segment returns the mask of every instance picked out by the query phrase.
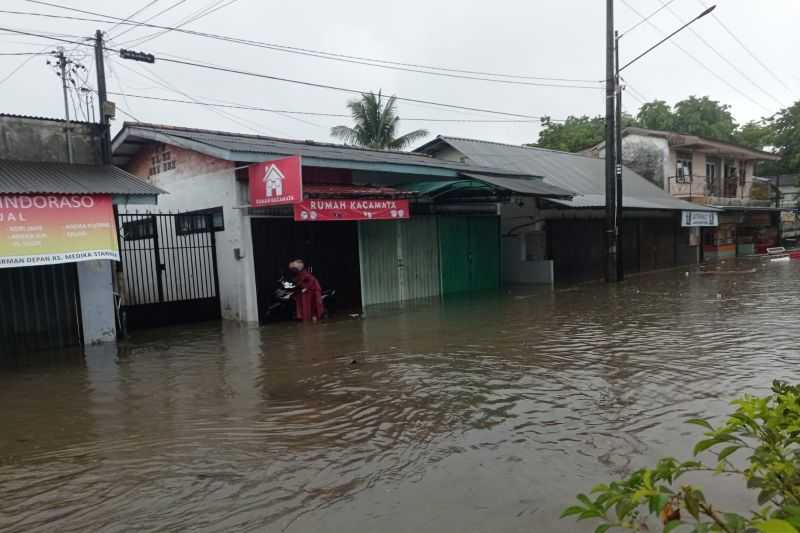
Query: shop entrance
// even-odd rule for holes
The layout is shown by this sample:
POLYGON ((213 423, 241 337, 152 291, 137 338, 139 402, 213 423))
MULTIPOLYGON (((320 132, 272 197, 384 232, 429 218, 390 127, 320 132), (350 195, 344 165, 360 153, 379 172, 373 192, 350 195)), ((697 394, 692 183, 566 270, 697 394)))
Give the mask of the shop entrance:
POLYGON ((340 314, 361 311, 361 297, 357 222, 296 222, 290 219, 253 217, 251 221, 255 272, 260 322, 264 322, 278 280, 286 274, 288 262, 298 258, 303 259, 319 280, 323 288, 336 290, 335 313, 340 314))

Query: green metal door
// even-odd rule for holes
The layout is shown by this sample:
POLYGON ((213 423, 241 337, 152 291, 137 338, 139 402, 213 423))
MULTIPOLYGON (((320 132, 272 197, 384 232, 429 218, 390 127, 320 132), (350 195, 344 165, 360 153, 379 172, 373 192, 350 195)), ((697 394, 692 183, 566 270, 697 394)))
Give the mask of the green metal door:
POLYGON ((468 218, 463 216, 440 216, 438 225, 439 229, 440 253, 440 262, 442 294, 449 294, 469 291, 470 286, 469 251, 470 246, 468 218))
POLYGON ((442 293, 445 294, 498 288, 500 284, 500 248, 499 221, 497 217, 440 216, 439 221, 440 255, 440 266, 442 282, 442 293))
POLYGON ((470 262, 470 290, 486 290, 499 288, 500 282, 500 242, 498 217, 469 217, 469 226, 470 250, 469 256, 470 262))

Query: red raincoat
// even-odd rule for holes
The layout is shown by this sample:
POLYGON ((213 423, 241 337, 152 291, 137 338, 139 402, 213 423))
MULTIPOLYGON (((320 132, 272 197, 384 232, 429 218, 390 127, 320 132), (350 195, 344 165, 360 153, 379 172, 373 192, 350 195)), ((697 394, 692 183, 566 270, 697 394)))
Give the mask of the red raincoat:
POLYGON ((295 276, 294 281, 298 288, 294 296, 296 304, 296 316, 298 320, 307 321, 315 319, 322 319, 324 312, 322 300, 322 291, 319 283, 315 276, 306 271, 300 271, 295 276))

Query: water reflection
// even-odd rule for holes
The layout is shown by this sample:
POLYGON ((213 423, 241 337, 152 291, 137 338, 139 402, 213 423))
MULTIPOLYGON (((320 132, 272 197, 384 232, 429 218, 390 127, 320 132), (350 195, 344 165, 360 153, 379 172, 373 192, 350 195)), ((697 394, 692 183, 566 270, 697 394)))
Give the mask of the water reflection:
MULTIPOLYGON (((320 324, 282 324, 258 329, 229 323, 144 332, 118 349, 92 348, 85 357, 21 364, 0 372, 0 526, 3 531, 59 530, 328 531, 561 531, 575 526, 557 521, 558 512, 578 490, 665 454, 683 455, 697 433, 680 422, 687 417, 727 412, 727 401, 742 392, 766 388, 773 378, 796 379, 796 326, 800 265, 755 263, 756 273, 731 275, 676 271, 630 279, 615 288, 599 285, 472 296, 371 311, 367 320, 345 318, 320 324)), ((723 496, 738 502, 734 490, 723 496)))

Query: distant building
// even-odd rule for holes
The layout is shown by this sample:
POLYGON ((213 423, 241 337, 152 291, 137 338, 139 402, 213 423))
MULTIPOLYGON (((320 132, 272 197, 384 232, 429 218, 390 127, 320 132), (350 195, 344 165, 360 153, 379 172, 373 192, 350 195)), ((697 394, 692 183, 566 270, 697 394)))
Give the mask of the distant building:
POLYGON ((768 188, 768 193, 771 205, 782 208, 781 215, 781 236, 792 244, 796 245, 800 236, 800 175, 779 175, 771 176, 756 177, 755 180, 763 182, 768 188))
MULTIPOLYGON (((622 149, 623 163, 673 196, 693 203, 720 208, 719 227, 703 231, 703 260, 709 260, 763 252, 767 247, 777 245, 780 240, 779 222, 781 209, 771 204, 765 192, 754 179, 754 168, 759 161, 773 161, 781 159, 774 154, 722 141, 672 132, 633 127, 623 129, 622 149)), ((582 152, 597 157, 605 157, 605 144, 601 143, 582 152)))
MULTIPOLYGON (((440 136, 415 150, 445 160, 496 167, 541 176, 546 184, 573 191, 575 196, 569 199, 543 198, 535 201, 519 198, 502 206, 503 264, 505 280, 510 283, 551 282, 569 282, 602 279, 605 271, 605 171, 603 161, 591 156, 560 151, 471 139, 440 136)), ((628 168, 623 169, 624 182, 622 224, 623 247, 621 255, 626 273, 635 273, 698 263, 700 227, 684 227, 683 214, 696 213, 706 217, 693 217, 694 224, 716 224, 715 215, 719 210, 675 198, 628 168)))

